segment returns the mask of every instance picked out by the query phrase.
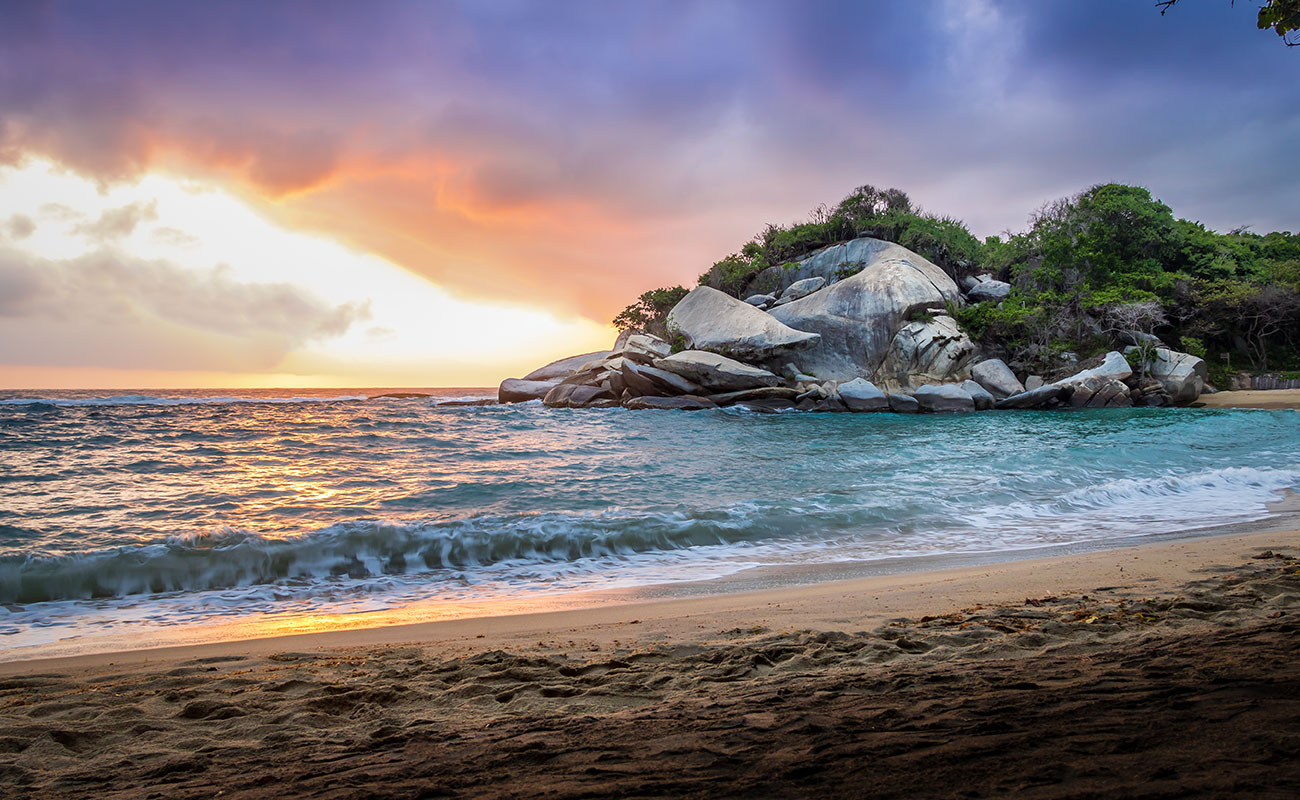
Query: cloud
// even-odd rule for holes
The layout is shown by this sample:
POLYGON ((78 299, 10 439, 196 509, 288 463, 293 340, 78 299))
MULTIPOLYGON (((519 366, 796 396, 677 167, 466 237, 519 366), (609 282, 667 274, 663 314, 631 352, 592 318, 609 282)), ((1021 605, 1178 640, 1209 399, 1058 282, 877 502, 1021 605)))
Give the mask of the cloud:
POLYGON ((145 221, 157 219, 157 200, 149 203, 133 203, 122 207, 105 210, 96 221, 75 225, 72 230, 74 234, 83 236, 93 241, 106 242, 130 236, 139 224, 145 221))
POLYGON ((162 244, 174 247, 188 247, 201 243, 200 238, 174 227, 166 226, 155 227, 151 234, 154 240, 162 244))
POLYGON ((344 335, 353 325, 371 318, 368 303, 348 303, 332 307, 294 285, 238 282, 221 266, 207 271, 188 270, 164 261, 145 261, 106 248, 68 261, 42 259, 11 248, 0 248, 0 363, 247 372, 270 370, 303 345, 344 335))
MULTIPOLYGON (((1181 213, 1220 227, 1294 228, 1299 188, 1280 165, 1292 158, 1300 117, 1293 53, 1253 27, 1250 9, 1226 3, 1182 4, 1163 19, 1148 2, 755 3, 392 3, 373 8, 359 4, 88 4, 27 7, 0 36, 0 154, 38 153, 106 181, 157 168, 225 184, 278 220, 339 237, 384 255, 458 293, 527 302, 604 319, 649 286, 689 281, 768 222, 787 222, 865 182, 902 187, 928 208, 965 219, 981 235, 1018 227, 1039 204, 1107 179, 1144 183, 1181 213)), ((126 216, 86 223, 109 238, 134 227, 126 216)))
POLYGON ((6 220, 0 223, 0 237, 6 237, 13 241, 19 241, 28 237, 36 231, 36 226, 31 218, 23 214, 15 213, 6 220))

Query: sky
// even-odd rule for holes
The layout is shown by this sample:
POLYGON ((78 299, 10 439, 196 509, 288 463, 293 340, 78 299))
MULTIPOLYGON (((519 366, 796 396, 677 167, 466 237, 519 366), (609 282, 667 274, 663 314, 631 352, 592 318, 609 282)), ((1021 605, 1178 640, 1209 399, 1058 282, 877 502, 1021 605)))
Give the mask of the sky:
POLYGON ((792 223, 865 183, 903 188, 925 209, 960 218, 979 236, 1024 229, 1028 214, 1045 203, 1109 180, 1144 185, 1179 214, 1217 229, 1300 230, 1300 51, 1255 28, 1255 2, 1184 0, 1163 17, 1150 0, 601 2, 17 2, 7 0, 0 29, 0 387, 487 386, 565 355, 609 347, 612 316, 647 288, 685 284, 770 223, 792 223))

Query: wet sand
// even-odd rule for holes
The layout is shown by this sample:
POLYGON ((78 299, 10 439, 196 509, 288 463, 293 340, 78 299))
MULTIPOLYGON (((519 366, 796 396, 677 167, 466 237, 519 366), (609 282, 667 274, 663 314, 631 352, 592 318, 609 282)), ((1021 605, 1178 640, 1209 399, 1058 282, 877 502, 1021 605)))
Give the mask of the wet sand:
POLYGON ((0 795, 40 798, 272 797, 1072 797, 1297 796, 1300 792, 1300 557, 1300 531, 1194 539, 1031 561, 600 608, 0 665, 0 795))

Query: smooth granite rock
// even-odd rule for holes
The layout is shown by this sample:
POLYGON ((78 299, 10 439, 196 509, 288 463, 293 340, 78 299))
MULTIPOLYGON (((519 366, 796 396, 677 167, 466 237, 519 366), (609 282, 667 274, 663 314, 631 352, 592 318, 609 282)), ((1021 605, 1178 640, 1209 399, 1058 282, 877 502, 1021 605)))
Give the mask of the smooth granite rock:
POLYGON ((504 380, 500 385, 498 392, 498 403, 517 403, 543 399, 549 391, 558 384, 559 380, 544 381, 517 379, 512 378, 504 380))
POLYGON ((1023 392, 1027 388, 1020 383, 1008 366, 1001 359, 990 359, 980 362, 971 367, 971 378, 996 398, 999 399, 1023 392))
POLYGON ((881 412, 889 410, 889 402, 887 396, 871 382, 861 377, 840 384, 837 388, 838 395, 841 400, 850 411, 861 412, 881 412))
POLYGON ((1008 296, 1012 287, 1008 283, 997 280, 986 280, 977 284, 968 291, 967 298, 973 302, 999 302, 1008 296))
POLYGON ((665 357, 671 354, 671 345, 660 338, 647 334, 638 334, 629 338, 621 352, 623 358, 632 360, 640 364, 652 364, 655 359, 665 357))
POLYGON ((910 389, 923 385, 938 383, 964 378, 968 373, 966 366, 974 352, 974 345, 951 316, 938 315, 928 319, 909 322, 898 331, 885 358, 872 378, 888 388, 910 389))
POLYGON ((578 408, 589 407, 599 404, 603 407, 604 403, 616 400, 610 393, 598 387, 573 384, 559 384, 550 391, 543 400, 544 405, 553 408, 578 408))
POLYGON ((1048 384, 996 401, 994 408, 999 409, 1036 409, 1053 408, 1068 401, 1073 392, 1073 388, 1069 385, 1061 386, 1054 384, 1048 384))
POLYGON ((961 294, 956 285, 943 271, 922 257, 896 245, 881 243, 862 250, 871 257, 862 270, 804 298, 773 308, 769 315, 794 329, 820 334, 821 339, 797 359, 805 371, 824 379, 846 381, 869 374, 878 385, 882 383, 876 373, 888 354, 897 334, 913 318, 925 312, 945 312, 947 302, 962 303, 961 294))
POLYGON ((613 354, 613 351, 597 351, 590 353, 578 355, 558 360, 537 369, 523 376, 522 380, 531 381, 561 380, 578 371, 586 364, 603 359, 613 354))
POLYGON ((688 396, 665 397, 647 396, 631 398, 622 403, 623 407, 632 410, 683 410, 687 411, 698 410, 704 410, 717 407, 717 405, 706 398, 686 395, 688 396))
POLYGON ((792 329, 754 306, 707 286, 700 286, 690 292, 669 312, 666 322, 668 329, 683 336, 691 349, 713 352, 740 360, 762 363, 771 362, 792 352, 802 351, 820 342, 819 334, 792 329))
POLYGON ((781 294, 781 300, 789 302, 803 298, 822 288, 826 285, 826 279, 820 275, 796 281, 788 286, 781 294))
POLYGON ((953 384, 930 384, 919 387, 912 394, 922 410, 933 412, 963 412, 975 410, 974 402, 970 394, 965 391, 961 386, 953 384))
MULTIPOLYGON (((1204 391, 1207 369, 1205 362, 1198 357, 1164 348, 1156 348, 1154 357, 1147 366, 1148 374, 1162 384, 1172 404, 1180 405, 1192 402, 1204 391)), ((1126 352, 1136 348, 1126 348, 1126 352)))
POLYGON ((890 410, 896 413, 917 413, 921 410, 918 401, 911 395, 903 393, 890 393, 887 397, 890 410))
POLYGON ((694 350, 687 350, 655 361, 654 367, 675 374, 701 386, 713 393, 722 393, 766 386, 776 386, 782 381, 773 373, 716 353, 694 350))
POLYGON ((961 384, 961 388, 972 398, 975 410, 980 411, 992 409, 996 402, 997 398, 974 380, 966 380, 961 384))

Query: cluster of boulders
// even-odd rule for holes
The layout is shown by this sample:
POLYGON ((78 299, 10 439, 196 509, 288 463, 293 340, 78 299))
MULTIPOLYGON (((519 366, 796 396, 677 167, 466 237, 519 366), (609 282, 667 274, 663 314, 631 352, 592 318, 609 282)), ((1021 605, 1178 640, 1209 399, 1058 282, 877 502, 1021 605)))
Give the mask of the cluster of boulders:
POLYGON ((504 403, 541 399, 546 406, 693 409, 736 406, 757 410, 933 412, 1179 404, 1192 401, 1204 389, 1205 363, 1196 357, 1153 346, 1129 347, 1138 370, 1119 351, 1080 365, 1077 374, 1047 382, 1037 375, 1020 378, 1000 359, 978 358, 975 346, 948 312, 950 305, 1001 300, 1011 287, 986 275, 964 278, 962 288, 937 266, 899 245, 867 238, 828 247, 799 263, 765 270, 750 286, 766 289, 741 300, 705 285, 692 290, 670 311, 666 322, 674 343, 645 333, 623 333, 612 348, 561 360, 500 385, 499 400, 504 403))

